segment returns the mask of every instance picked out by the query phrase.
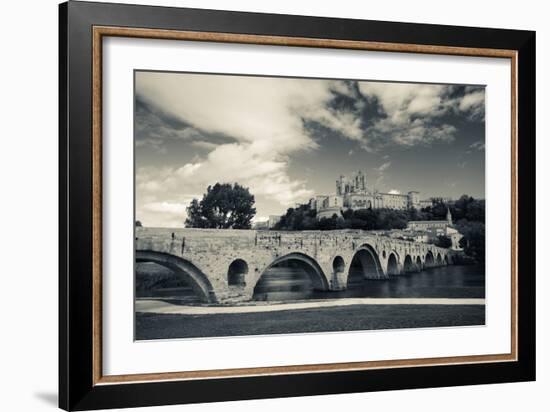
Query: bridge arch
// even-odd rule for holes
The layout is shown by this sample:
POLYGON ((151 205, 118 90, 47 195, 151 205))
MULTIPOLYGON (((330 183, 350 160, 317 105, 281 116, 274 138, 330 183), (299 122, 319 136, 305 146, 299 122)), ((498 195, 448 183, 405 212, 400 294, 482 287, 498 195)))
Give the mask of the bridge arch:
POLYGON ((432 252, 430 251, 428 251, 425 258, 425 266, 429 268, 434 266, 434 257, 432 252))
POLYGON ((399 275, 399 269, 397 257, 395 253, 391 252, 388 257, 387 266, 387 273, 389 276, 394 275, 399 275))
POLYGON ((403 267, 404 273, 411 273, 415 271, 416 269, 416 267, 411 256, 410 255, 406 255, 404 261, 404 269, 403 267))
POLYGON ((417 271, 421 271, 422 269, 422 263, 421 258, 422 257, 418 256, 417 255, 416 262, 417 271))
POLYGON ((332 268, 333 266, 333 271, 336 275, 336 273, 341 273, 345 271, 345 263, 344 259, 340 256, 338 255, 333 259, 332 268))
POLYGON ((259 278, 257 279, 256 286, 259 284, 261 279, 269 269, 278 264, 288 261, 297 261, 306 265, 309 270, 306 271, 310 279, 315 290, 322 290, 324 291, 329 290, 329 282, 324 272, 315 259, 305 254, 297 252, 286 254, 277 258, 263 270, 259 278))
POLYGON ((205 302, 215 303, 217 300, 211 284, 206 275, 196 266, 191 262, 186 259, 170 254, 145 250, 137 250, 135 256, 136 262, 151 262, 167 268, 173 271, 176 276, 180 277, 187 282, 199 298, 205 302))
POLYGON ((245 286, 246 282, 245 278, 249 271, 248 264, 242 259, 236 259, 232 261, 228 268, 227 279, 229 286, 245 286))
POLYGON ((436 262, 438 266, 441 266, 443 264, 442 257, 440 253, 437 254, 436 262))
POLYGON ((384 273, 376 250, 370 244, 362 244, 357 250, 352 257, 349 269, 346 283, 348 288, 353 286, 353 285, 362 283, 364 279, 380 278, 384 276, 384 273))

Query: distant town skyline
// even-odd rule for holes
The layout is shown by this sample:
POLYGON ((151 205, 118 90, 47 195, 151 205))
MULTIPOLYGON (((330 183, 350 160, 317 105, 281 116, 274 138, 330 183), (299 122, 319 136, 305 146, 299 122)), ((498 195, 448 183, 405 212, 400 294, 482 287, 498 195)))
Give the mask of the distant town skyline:
POLYGON ((297 203, 304 203, 316 195, 334 194, 336 181, 340 175, 350 176, 359 169, 365 172, 369 190, 406 193, 411 190, 421 192, 420 198, 439 197, 459 198, 463 193, 479 198, 485 198, 485 88, 481 86, 442 85, 343 80, 309 79, 136 71, 135 76, 136 218, 148 226, 183 227, 186 215, 185 208, 194 197, 200 199, 208 186, 217 182, 238 183, 249 188, 256 198, 257 220, 282 214, 297 203))

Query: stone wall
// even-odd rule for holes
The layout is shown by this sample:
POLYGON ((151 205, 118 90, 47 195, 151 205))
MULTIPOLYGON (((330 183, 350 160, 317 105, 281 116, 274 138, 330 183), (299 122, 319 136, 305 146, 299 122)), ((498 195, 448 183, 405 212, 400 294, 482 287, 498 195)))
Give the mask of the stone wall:
POLYGON ((431 252, 436 265, 438 253, 441 257, 441 264, 446 264, 445 258, 450 251, 435 246, 393 239, 376 232, 344 230, 340 231, 307 231, 297 232, 273 231, 198 229, 170 229, 136 228, 136 256, 141 252, 156 252, 162 265, 162 256, 174 256, 192 264, 204 274, 210 283, 212 300, 220 302, 228 302, 251 299, 257 282, 263 273, 276 261, 283 261, 288 257, 296 257, 321 269, 320 276, 324 277, 326 288, 330 290, 340 290, 346 288, 349 269, 353 258, 358 251, 365 250, 377 260, 378 270, 365 273, 366 278, 387 278, 389 261, 392 254, 397 265, 390 269, 397 274, 403 273, 405 257, 409 255, 416 266, 419 257, 423 268, 426 264, 426 255, 431 252), (238 259, 244 260, 247 267, 243 284, 231 286, 228 282, 228 271, 231 263, 238 259), (336 257, 339 264, 335 267, 336 257))

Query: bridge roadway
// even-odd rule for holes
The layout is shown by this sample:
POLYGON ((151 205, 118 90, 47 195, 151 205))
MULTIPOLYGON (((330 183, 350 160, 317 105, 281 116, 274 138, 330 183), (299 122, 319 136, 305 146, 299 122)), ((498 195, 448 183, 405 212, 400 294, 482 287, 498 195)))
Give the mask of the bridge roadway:
POLYGON ((240 230, 198 229, 136 228, 136 262, 152 262, 168 268, 184 278, 203 302, 218 303, 228 303, 251 300, 256 286, 262 275, 272 266, 286 262, 298 261, 306 270, 311 279, 314 288, 318 290, 346 290, 352 260, 361 266, 365 279, 383 279, 402 274, 452 263, 452 251, 432 245, 391 238, 379 232, 343 230, 331 231, 303 231, 299 232, 240 230))

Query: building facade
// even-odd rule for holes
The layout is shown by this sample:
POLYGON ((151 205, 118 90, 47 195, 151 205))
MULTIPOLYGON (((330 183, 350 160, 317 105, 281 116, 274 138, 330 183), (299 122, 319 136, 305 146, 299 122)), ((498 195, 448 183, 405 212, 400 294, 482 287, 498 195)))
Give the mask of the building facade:
POLYGON ((394 193, 386 193, 375 190, 369 190, 366 174, 361 171, 357 171, 350 178, 342 175, 336 180, 336 193, 333 195, 319 195, 310 200, 310 207, 316 210, 318 218, 326 217, 330 217, 334 214, 341 215, 343 210, 373 209, 380 209, 385 208, 397 210, 405 210, 413 208, 419 209, 428 202, 431 206, 431 200, 420 200, 420 193, 416 191, 410 191, 406 194, 394 193))
POLYGON ((462 250, 459 243, 463 235, 453 227, 452 216, 448 207, 446 218, 445 220, 419 221, 409 221, 407 226, 406 233, 416 241, 424 243, 432 243, 440 236, 447 236, 451 241, 451 250, 462 250))

